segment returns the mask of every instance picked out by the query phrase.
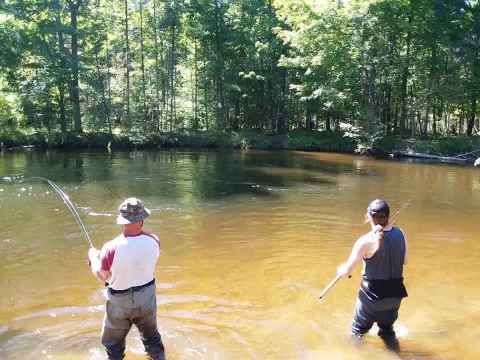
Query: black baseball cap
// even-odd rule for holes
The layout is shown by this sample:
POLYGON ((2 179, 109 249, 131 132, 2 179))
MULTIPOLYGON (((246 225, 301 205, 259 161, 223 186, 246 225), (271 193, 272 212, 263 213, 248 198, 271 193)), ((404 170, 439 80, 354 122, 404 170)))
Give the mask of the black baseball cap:
POLYGON ((370 215, 371 216, 373 216, 379 213, 382 213, 388 216, 389 216, 390 210, 388 205, 385 201, 380 199, 376 199, 371 202, 368 206, 367 211, 370 215))

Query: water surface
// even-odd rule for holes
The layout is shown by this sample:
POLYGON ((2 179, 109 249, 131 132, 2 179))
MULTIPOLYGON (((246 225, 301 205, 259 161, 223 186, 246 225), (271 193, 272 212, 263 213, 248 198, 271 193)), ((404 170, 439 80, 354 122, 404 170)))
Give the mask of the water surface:
MULTIPOLYGON (((100 359, 104 357, 99 337, 104 301, 102 285, 93 278, 86 263, 88 243, 70 211, 50 185, 32 177, 45 177, 59 185, 75 205, 95 246, 99 247, 121 231, 115 221, 117 205, 126 197, 137 196, 153 211, 144 228, 161 238, 162 253, 156 269, 159 326, 170 359, 475 359, 480 351, 480 308, 478 218, 480 207, 480 170, 472 167, 419 162, 395 161, 326 153, 243 151, 177 151, 147 152, 0 152, 0 250, 2 257, 0 268, 0 359, 100 359), (397 323, 402 352, 398 355, 387 352, 375 334, 370 334, 361 348, 353 348, 347 340, 360 274, 358 267, 351 279, 342 279, 319 301, 318 294, 335 275, 335 268, 348 257, 353 241, 369 228, 362 221, 368 202, 377 197, 386 198, 394 213, 411 197, 412 202, 395 223, 406 232, 411 258, 404 274, 409 297, 404 300, 397 323)), ((127 339, 127 359, 144 359, 143 350, 136 330, 127 339)))

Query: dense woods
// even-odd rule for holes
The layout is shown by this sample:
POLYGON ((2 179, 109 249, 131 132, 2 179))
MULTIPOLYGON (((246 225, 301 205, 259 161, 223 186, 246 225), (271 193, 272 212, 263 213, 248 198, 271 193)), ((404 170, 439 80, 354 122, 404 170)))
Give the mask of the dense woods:
POLYGON ((0 4, 0 129, 3 133, 20 129, 62 133, 103 132, 107 133, 222 132, 258 131, 277 132, 296 130, 328 131, 347 127, 368 134, 371 138, 392 135, 404 138, 436 137, 457 134, 474 135, 478 129, 478 111, 480 91, 480 5, 478 1, 450 0, 94 0, 2 0, 0 4))

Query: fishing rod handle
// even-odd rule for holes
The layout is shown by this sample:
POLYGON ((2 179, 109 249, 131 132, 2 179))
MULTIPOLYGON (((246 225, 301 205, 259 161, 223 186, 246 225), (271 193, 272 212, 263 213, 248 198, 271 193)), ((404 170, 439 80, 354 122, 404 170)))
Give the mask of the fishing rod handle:
MULTIPOLYGON (((319 296, 319 299, 323 299, 322 298, 335 284, 343 275, 341 274, 337 274, 335 278, 331 280, 331 281, 322 291, 319 296)), ((353 275, 349 275, 348 278, 351 278, 352 276, 353 275)))

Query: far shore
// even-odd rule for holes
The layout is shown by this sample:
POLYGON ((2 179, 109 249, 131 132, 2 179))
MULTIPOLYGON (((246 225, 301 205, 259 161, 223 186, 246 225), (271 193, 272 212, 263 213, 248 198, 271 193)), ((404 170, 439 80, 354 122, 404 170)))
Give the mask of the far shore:
POLYGON ((4 151, 19 150, 46 149, 52 148, 68 150, 81 149, 137 150, 183 148, 263 149, 268 150, 294 150, 345 153, 369 156, 414 157, 442 161, 473 163, 480 157, 480 136, 461 136, 441 137, 430 139, 401 139, 397 137, 383 137, 374 141, 358 136, 352 136, 340 131, 327 132, 303 131, 293 131, 281 133, 253 132, 212 133, 202 132, 193 133, 185 132, 180 133, 122 134, 98 133, 67 134, 53 133, 41 133, 27 134, 16 131, 9 134, 4 132, 0 139, 0 149, 4 151))

